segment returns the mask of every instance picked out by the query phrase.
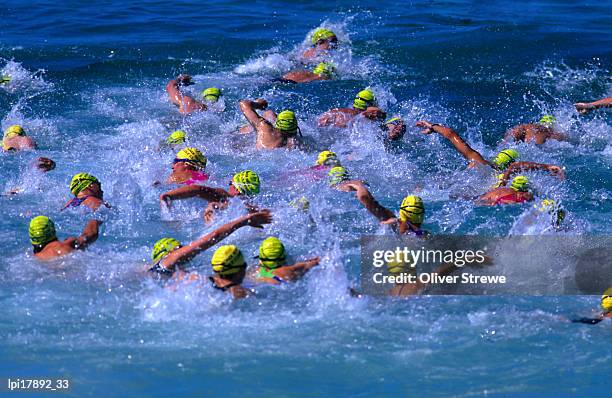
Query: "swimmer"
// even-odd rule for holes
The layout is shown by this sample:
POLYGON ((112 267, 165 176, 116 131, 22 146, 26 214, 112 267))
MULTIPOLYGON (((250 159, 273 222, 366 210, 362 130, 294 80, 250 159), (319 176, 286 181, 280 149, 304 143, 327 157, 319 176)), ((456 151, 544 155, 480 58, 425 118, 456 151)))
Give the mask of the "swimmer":
POLYGON ((593 102, 585 103, 575 103, 574 105, 577 111, 581 114, 586 114, 591 111, 597 109, 604 108, 608 108, 612 107, 612 97, 608 97, 593 102))
POLYGON ((77 250, 83 250, 98 238, 99 227, 103 222, 96 220, 89 220, 80 237, 70 237, 60 242, 57 237, 54 223, 47 216, 37 216, 30 221, 29 231, 30 241, 33 247, 34 256, 38 259, 43 260, 48 260, 63 256, 77 250))
POLYGON ((601 298, 601 306, 603 311, 600 314, 593 318, 581 318, 572 320, 573 323, 577 323, 596 324, 600 322, 605 319, 612 319, 612 287, 609 287, 603 294, 601 298))
POLYGON ((420 197, 414 195, 406 196, 400 205, 398 217, 390 210, 381 205, 371 194, 363 181, 351 179, 348 173, 344 167, 333 167, 329 173, 329 185, 335 189, 346 192, 355 192, 357 200, 375 217, 384 225, 389 225, 397 233, 401 235, 407 235, 426 236, 430 234, 421 228, 425 214, 425 209, 423 201, 420 197))
POLYGON ((295 114, 289 110, 285 110, 279 113, 275 118, 275 122, 271 123, 268 119, 259 115, 255 110, 265 110, 268 106, 267 101, 261 98, 254 101, 246 100, 240 100, 240 109, 250 124, 255 129, 257 136, 256 149, 295 148, 300 144, 299 137, 301 134, 295 114))
POLYGON ((12 80, 10 76, 8 75, 3 75, 1 76, 0 77, 0 85, 9 83, 12 80))
POLYGON ((100 181, 95 177, 87 173, 79 173, 74 175, 70 184, 70 190, 74 196, 62 209, 63 210, 69 207, 78 207, 83 205, 95 212, 103 205, 107 208, 112 208, 109 204, 103 200, 103 192, 100 181))
POLYGON ((188 138, 186 132, 182 130, 176 130, 169 135, 166 139, 160 142, 158 146, 158 150, 170 149, 174 149, 183 144, 185 144, 188 138))
POLYGON ((286 265, 286 252, 283 244, 277 237, 268 237, 260 244, 258 257, 259 261, 257 268, 251 273, 250 278, 257 283, 264 283, 276 285, 289 282, 293 282, 301 278, 307 272, 314 267, 319 264, 320 258, 316 257, 290 265, 286 265))
MULTIPOLYGON (((240 228, 248 226, 255 228, 263 228, 263 225, 272 223, 272 216, 269 210, 263 210, 258 212, 252 213, 238 218, 221 226, 212 232, 205 235, 184 246, 177 240, 173 238, 163 238, 157 241, 153 248, 151 256, 152 256, 153 263, 148 271, 153 274, 166 279, 173 277, 177 283, 182 280, 195 280, 199 279, 197 273, 189 273, 183 270, 184 266, 198 254, 206 250, 215 245, 227 237, 240 228)), ((224 286, 221 282, 218 286, 224 286)))
POLYGON ((318 28, 312 33, 311 39, 312 47, 305 51, 301 56, 306 59, 311 59, 323 54, 327 53, 331 50, 337 48, 338 42, 338 38, 334 32, 325 28, 318 28))
POLYGON ((534 197, 530 190, 529 181, 527 177, 520 175, 513 179, 510 187, 501 187, 495 188, 476 199, 477 204, 485 206, 490 206, 510 204, 516 204, 526 202, 533 201, 534 197))
MULTIPOLYGON (((503 172, 510 168, 511 173, 527 170, 541 170, 550 172, 551 174, 560 178, 564 178, 564 173, 562 168, 558 166, 531 162, 517 162, 519 154, 516 150, 510 149, 506 149, 499 152, 493 160, 489 161, 484 158, 481 154, 473 149, 453 130, 445 126, 438 124, 433 124, 427 121, 419 121, 415 125, 423 129, 423 134, 428 134, 437 133, 451 142, 451 143, 457 150, 461 154, 468 160, 468 168, 474 168, 481 165, 488 166, 499 172, 503 172)), ((501 175, 497 175, 497 180, 502 179, 501 175)), ((500 185, 498 181, 496 187, 500 185)))
POLYGON ((216 87, 209 87, 209 88, 202 90, 201 95, 204 100, 210 103, 214 103, 218 102, 222 94, 220 89, 216 87))
POLYGON ((554 126, 557 120, 551 115, 545 115, 540 119, 539 123, 522 124, 509 129, 505 136, 505 141, 509 141, 512 140, 516 142, 533 142, 537 145, 540 145, 550 139, 561 141, 567 140, 566 136, 554 130, 554 126))
POLYGON ((386 113, 377 107, 376 99, 373 91, 369 89, 366 89, 358 92, 351 108, 335 108, 328 111, 319 117, 318 122, 319 127, 331 126, 343 128, 348 126, 348 125, 356 116, 361 115, 370 120, 382 120, 386 117, 386 113))
POLYGON ((340 160, 338 158, 336 153, 332 151, 326 150, 319 153, 316 161, 315 165, 310 167, 311 170, 322 170, 327 172, 334 167, 341 166, 340 160))
MULTIPOLYGON (((206 223, 210 223, 213 219, 216 211, 224 209, 229 205, 229 199, 236 197, 246 200, 260 193, 260 180, 258 175, 254 172, 250 170, 245 170, 235 174, 230 182, 229 191, 221 188, 215 188, 198 185, 189 185, 174 189, 165 193, 160 196, 160 202, 170 208, 173 200, 177 200, 197 197, 209 202, 204 213, 204 218, 206 223)), ((250 212, 256 211, 256 208, 247 202, 245 205, 250 212)))
POLYGON ((287 72, 280 80, 281 82, 290 83, 306 83, 316 81, 330 80, 334 78, 336 73, 336 69, 332 63, 326 62, 321 62, 311 71, 303 70, 287 72))
POLYGON ((185 94, 181 93, 180 88, 182 86, 188 86, 194 84, 191 79, 191 76, 187 75, 180 75, 176 78, 169 81, 166 88, 170 101, 174 104, 179 107, 179 113, 188 114, 198 111, 203 111, 207 110, 207 106, 203 103, 185 94))
POLYGON ((381 128, 386 134, 385 138, 391 141, 395 141, 401 139, 404 135, 406 131, 406 127, 405 123, 401 118, 396 116, 391 118, 387 120, 381 124, 381 128))
POLYGON ((166 181, 167 184, 189 185, 200 184, 208 180, 209 176, 205 172, 207 164, 207 158, 196 148, 189 147, 181 150, 175 155, 172 168, 172 172, 166 181))
POLYGON ((12 125, 5 130, 3 135, 2 146, 5 151, 10 151, 29 150, 36 149, 36 143, 31 137, 27 136, 22 126, 18 125, 12 125))

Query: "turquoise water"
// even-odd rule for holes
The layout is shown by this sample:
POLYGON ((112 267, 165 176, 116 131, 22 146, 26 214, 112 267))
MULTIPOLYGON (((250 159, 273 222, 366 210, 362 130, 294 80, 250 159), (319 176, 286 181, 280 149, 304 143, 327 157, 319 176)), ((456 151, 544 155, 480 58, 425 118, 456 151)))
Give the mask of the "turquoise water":
MULTIPOLYGON (((369 85, 375 89, 383 108, 406 119, 410 126, 422 118, 451 125, 488 157, 503 147, 500 141, 506 128, 552 113, 572 140, 567 143, 551 142, 542 146, 516 145, 523 159, 564 165, 568 178, 563 182, 541 174, 530 174, 539 197, 552 196, 570 210, 565 235, 610 234, 612 135, 609 111, 577 117, 571 103, 612 95, 610 2, 471 2, 461 1, 364 4, 349 2, 295 4, 281 1, 243 2, 104 2, 7 2, 1 10, 6 22, 0 31, 0 72, 14 76, 10 85, 0 88, 0 125, 23 124, 41 147, 36 153, 0 154, 0 191, 21 187, 22 194, 1 198, 0 236, 4 254, 0 260, 0 377, 61 376, 72 378, 71 396, 450 396, 608 396, 612 358, 609 321, 595 326, 567 324, 565 318, 592 314, 598 305, 598 297, 421 297, 410 300, 353 299, 346 289, 359 283, 359 236, 386 232, 351 197, 302 178, 299 172, 313 163, 319 149, 334 149, 356 176, 369 181, 373 194, 393 210, 405 195, 418 191, 427 203, 426 228, 436 234, 548 234, 545 224, 523 225, 531 207, 480 208, 451 196, 481 193, 490 176, 464 172, 465 161, 438 137, 424 136, 411 127, 398 146, 386 151, 374 127, 363 123, 342 131, 316 129, 316 116, 332 107, 347 105, 355 92, 369 85), (226 239, 254 256, 259 243, 268 233, 280 236, 295 259, 321 255, 323 265, 294 286, 259 288, 257 297, 236 303, 207 286, 166 291, 141 274, 155 240, 168 235, 187 242, 244 212, 237 202, 210 227, 201 222, 201 201, 180 202, 172 213, 159 210, 159 190, 150 183, 167 175, 173 154, 156 152, 157 143, 176 128, 184 128, 209 158, 210 185, 224 187, 234 172, 247 167, 259 172, 263 182, 259 204, 274 209, 275 222, 263 232, 243 229, 226 239), (43 266, 31 257, 26 225, 34 214, 47 214, 55 220, 61 237, 80 233, 88 214, 58 211, 69 198, 68 182, 74 173, 83 171, 98 175, 113 210, 104 214, 103 236, 89 250, 43 266), (304 152, 255 152, 252 139, 231 133, 244 122, 235 107, 240 98, 266 97, 273 109, 294 108, 312 149, 304 152), (344 46, 335 57, 340 80, 299 86, 275 86, 269 81, 294 67, 293 55, 306 45, 307 32, 323 24, 337 32, 344 46), (167 100, 164 84, 179 73, 191 73, 196 81, 193 92, 215 84, 223 89, 225 112, 182 117, 167 100), (59 167, 45 176, 29 171, 28 164, 41 154, 53 158, 59 167), (287 202, 304 194, 311 202, 310 214, 297 213, 287 202)), ((211 251, 192 261, 206 275, 211 251)))

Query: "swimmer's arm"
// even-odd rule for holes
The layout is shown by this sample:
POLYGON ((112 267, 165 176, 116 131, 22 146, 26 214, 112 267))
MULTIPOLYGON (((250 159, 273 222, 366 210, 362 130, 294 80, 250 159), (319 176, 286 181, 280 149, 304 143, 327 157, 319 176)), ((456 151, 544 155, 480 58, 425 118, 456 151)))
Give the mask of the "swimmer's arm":
POLYGON ((282 268, 273 271, 274 274, 284 280, 290 281, 294 281, 300 278, 307 272, 314 267, 318 265, 320 261, 320 257, 316 257, 302 262, 295 263, 294 265, 282 267, 282 268))
POLYGON ((261 212, 253 213, 243 216, 228 223, 223 225, 212 232, 199 238, 185 246, 171 252, 162 260, 162 265, 170 269, 174 268, 176 264, 187 261, 199 253, 213 246, 242 227, 249 226, 256 228, 263 228, 263 225, 268 224, 272 222, 272 215, 269 210, 262 210, 261 212))
POLYGON ((471 165, 476 164, 489 165, 489 162, 483 158, 481 154, 472 148, 452 129, 438 124, 433 124, 427 121, 418 121, 415 126, 422 128, 424 134, 430 134, 434 132, 437 133, 447 139, 457 150, 460 153, 468 160, 471 165))
POLYGON ((219 202, 228 198, 229 194, 223 189, 196 185, 190 185, 177 188, 160 195, 160 201, 168 204, 173 200, 197 197, 212 202, 219 202))
POLYGON ((508 182, 512 175, 525 171, 532 171, 537 170, 548 171, 552 175, 557 177, 561 179, 565 179, 565 174, 562 168, 555 165, 543 164, 532 162, 515 162, 510 164, 504 173, 500 181, 500 186, 505 186, 508 182))
POLYGON ((369 107, 363 112, 363 116, 369 119, 374 120, 382 120, 386 118, 386 112, 377 107, 369 107))
POLYGON ((73 247, 80 250, 84 249, 89 245, 97 240, 99 232, 99 225, 103 222, 98 220, 90 220, 87 224, 81 235, 73 241, 73 247))
POLYGON ((365 186, 363 183, 351 182, 344 185, 349 188, 356 191, 356 196, 360 203, 373 215, 381 222, 385 222, 391 219, 395 219, 395 214, 390 210, 381 205, 373 196, 365 186))
POLYGON ((197 110, 206 110, 207 106, 204 104, 187 95, 181 94, 179 87, 182 85, 192 85, 191 78, 189 75, 180 75, 176 78, 169 81, 166 88, 170 101, 174 104, 182 108, 187 113, 197 110))
POLYGON ((584 318, 572 319, 571 322, 574 323, 594 324, 596 324, 602 321, 603 319, 603 317, 592 318, 588 318, 582 317, 584 318))
POLYGON ((264 110, 267 108, 268 104, 266 100, 260 98, 254 101, 246 100, 241 100, 239 103, 240 109, 243 114, 249 123, 257 130, 261 122, 262 123, 269 123, 268 121, 257 113, 256 110, 264 110))
POLYGON ((585 103, 578 103, 574 104, 575 108, 579 113, 584 114, 588 113, 589 111, 601 108, 605 108, 612 107, 612 97, 608 97, 593 102, 585 103))

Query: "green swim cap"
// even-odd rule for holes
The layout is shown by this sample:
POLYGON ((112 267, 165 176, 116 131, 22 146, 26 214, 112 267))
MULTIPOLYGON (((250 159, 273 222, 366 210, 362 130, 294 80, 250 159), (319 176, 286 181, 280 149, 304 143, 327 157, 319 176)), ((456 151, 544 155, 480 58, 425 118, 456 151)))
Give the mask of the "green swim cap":
POLYGON ((282 265, 285 260, 285 247, 279 239, 275 237, 267 237, 262 243, 259 248, 259 255, 258 257, 262 266, 266 268, 271 269, 277 268, 282 265))
POLYGON ((334 152, 327 150, 320 152, 317 158, 316 165, 336 166, 340 166, 340 162, 337 156, 334 152))
POLYGON ((0 76, 0 84, 5 84, 10 82, 11 81, 11 77, 7 75, 3 75, 5 76, 0 76))
POLYGON ((405 196, 400 206, 399 217, 401 221, 405 222, 407 221, 415 225, 421 225, 423 222, 425 213, 425 209, 423 199, 415 195, 405 196))
POLYGON ((214 87, 210 87, 202 91, 201 94, 204 99, 211 102, 217 102, 219 98, 221 95, 221 90, 218 88, 214 87))
POLYGON ((232 179, 232 184, 241 194, 250 196, 258 194, 260 191, 260 180, 258 175, 254 172, 250 170, 245 170, 234 175, 232 179))
POLYGON ((549 126, 555 123, 556 121, 555 117, 551 115, 547 114, 542 117, 539 122, 541 124, 549 126))
POLYGON ((181 243, 177 240, 173 238, 162 238, 156 242, 152 250, 151 256, 154 263, 158 263, 160 261, 173 250, 181 247, 181 243))
POLYGON ((512 181, 511 185, 511 189, 512 189, 518 192, 527 192, 529 188, 529 181, 527 177, 520 175, 515 177, 512 181))
POLYGON ((296 117, 293 111, 288 110, 284 110, 278 114, 275 124, 275 127, 285 133, 292 135, 296 134, 298 129, 298 125, 296 117))
POLYGON ((311 39, 314 46, 320 40, 327 40, 332 38, 336 36, 334 32, 325 28, 319 28, 314 31, 314 32, 311 39))
POLYGON ((350 179, 348 172, 344 167, 340 166, 336 166, 331 169, 330 170, 328 174, 329 178, 329 184, 330 186, 334 186, 344 181, 346 181, 350 179))
POLYGON ((247 267, 246 263, 242 254, 236 245, 225 245, 218 248, 214 253, 211 260, 213 271, 222 276, 226 276, 233 275, 241 271, 247 267))
POLYGON ((322 76, 329 78, 331 78, 335 75, 336 69, 334 65, 332 63, 328 62, 321 62, 313 69, 313 73, 322 76))
POLYGON ((186 140, 186 132, 185 132, 181 130, 176 130, 169 135, 166 140, 166 143, 170 145, 177 145, 185 142, 186 140))
POLYGON ((57 239, 56 234, 55 226, 53 222, 48 217, 44 216, 37 216, 31 220, 29 227, 29 233, 30 241, 32 245, 45 245, 48 243, 57 239))
POLYGON ((499 170, 505 170, 509 165, 517 160, 519 156, 519 154, 516 150, 512 149, 505 149, 498 153, 492 162, 496 165, 499 170))
POLYGON ((70 186, 70 191, 76 196, 81 192, 86 189, 92 184, 96 183, 100 184, 99 180, 94 176, 90 174, 86 173, 79 173, 74 175, 71 181, 70 186))
POLYGON ((361 91, 357 94, 353 104, 354 109, 365 110, 369 106, 376 106, 376 99, 374 94, 371 89, 366 89, 361 91))

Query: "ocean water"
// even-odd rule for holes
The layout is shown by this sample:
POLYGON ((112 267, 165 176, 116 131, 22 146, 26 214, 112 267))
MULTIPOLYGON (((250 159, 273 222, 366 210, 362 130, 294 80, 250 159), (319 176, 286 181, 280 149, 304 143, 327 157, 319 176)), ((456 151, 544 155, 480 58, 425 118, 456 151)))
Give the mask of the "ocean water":
MULTIPOLYGON (((567 323, 566 318, 591 315, 599 304, 598 296, 557 296, 419 297, 408 300, 350 297, 346 289, 359 283, 359 236, 388 233, 349 195, 329 190, 323 182, 312 184, 299 172, 314 163, 318 150, 333 149, 355 176, 370 182, 371 190, 383 205, 396 210, 403 196, 418 191, 428 206, 425 227, 434 234, 549 235, 545 224, 523 225, 531 207, 479 208, 455 196, 479 194, 491 177, 465 172, 465 161, 439 137, 424 136, 412 125, 421 118, 450 125, 487 157, 504 147, 501 140, 507 128, 553 114, 570 142, 549 142, 542 146, 514 145, 523 159, 565 165, 568 179, 561 181, 537 172, 530 175, 539 198, 554 197, 569 211, 564 235, 611 234, 612 114, 603 110, 579 118, 571 103, 611 96, 612 27, 609 1, 466 1, 361 2, 214 1, 64 2, 7 0, 1 8, 0 74, 10 74, 14 80, 0 88, 0 127, 21 123, 40 146, 35 153, 0 154, 0 191, 20 188, 20 195, 0 196, 0 237, 3 253, 0 259, 0 377, 69 377, 73 387, 65 396, 149 397, 174 396, 357 396, 539 396, 609 396, 612 358, 610 321, 593 326, 567 323), (202 203, 195 200, 179 203, 173 212, 161 211, 153 182, 168 175, 173 154, 155 151, 159 141, 180 127, 209 158, 210 186, 226 186, 233 173, 246 167, 257 171, 263 180, 259 204, 274 210, 275 222, 264 231, 242 229, 224 241, 239 245, 249 259, 267 234, 279 235, 294 259, 320 255, 322 265, 297 284, 283 288, 259 287, 257 296, 237 303, 207 286, 186 285, 174 291, 162 289, 143 274, 154 241, 168 235, 187 242, 242 214, 238 202, 208 227, 201 220, 202 203), (89 250, 43 265, 32 258, 26 229, 31 216, 45 213, 55 220, 60 238, 80 233, 88 214, 59 210, 70 197, 68 182, 76 172, 89 172, 99 177, 112 210, 105 212, 101 238, 89 250), (244 122, 237 109, 238 99, 266 97, 272 109, 294 108, 310 150, 257 152, 252 138, 233 133, 244 122), (317 129, 316 117, 331 107, 348 105, 357 90, 372 86, 384 110, 403 117, 410 127, 400 144, 387 149, 372 125, 358 123, 349 130, 317 129), (320 25, 333 28, 343 45, 334 58, 341 78, 330 82, 285 86, 270 81, 297 66, 293 56, 307 45, 308 33, 320 25), (223 89, 222 111, 184 117, 166 100, 165 83, 180 72, 194 75, 193 94, 213 84, 223 89), (57 162, 57 169, 43 176, 28 167, 36 156, 49 156, 57 162), (308 215, 295 211, 287 202, 304 195, 312 202, 308 215)), ((209 274, 210 249, 191 262, 196 271, 209 274)))

